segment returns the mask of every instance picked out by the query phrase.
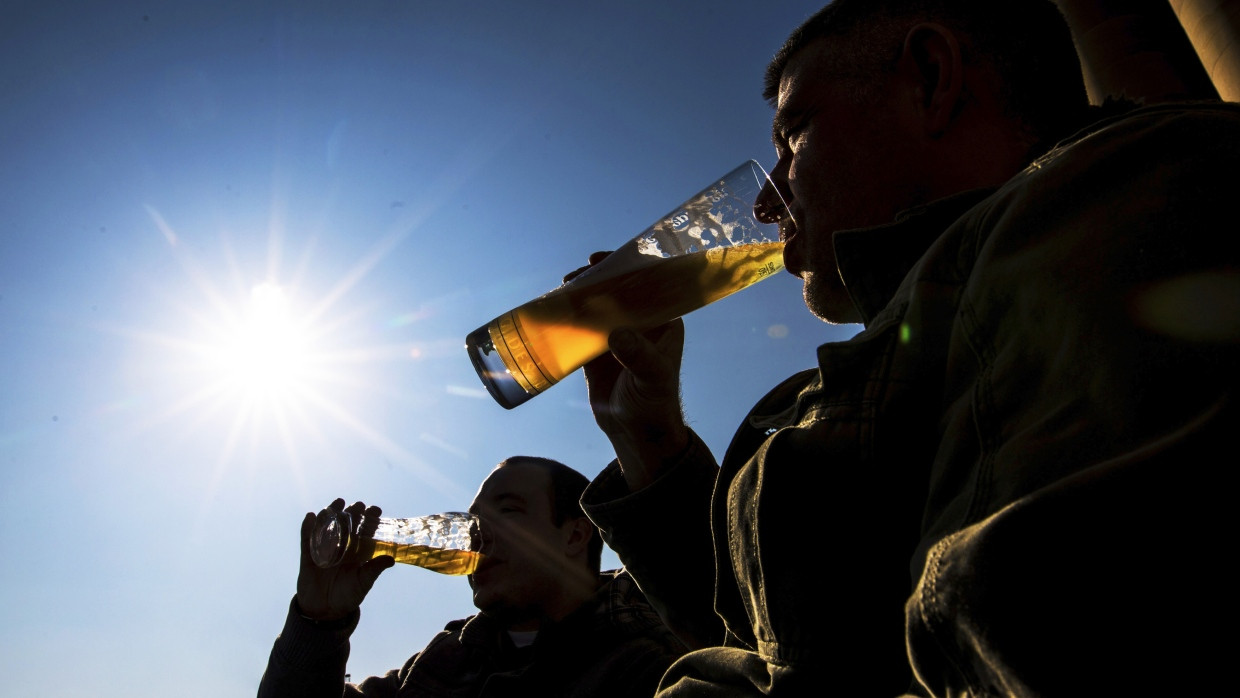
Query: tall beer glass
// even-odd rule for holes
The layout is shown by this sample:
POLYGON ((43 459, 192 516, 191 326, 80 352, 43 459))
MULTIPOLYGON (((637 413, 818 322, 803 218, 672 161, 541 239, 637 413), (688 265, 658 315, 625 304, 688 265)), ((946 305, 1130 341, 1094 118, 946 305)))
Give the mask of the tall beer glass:
POLYGON ((778 273, 783 267, 778 225, 759 222, 753 215, 754 202, 769 178, 757 161, 749 160, 696 194, 603 260, 555 289, 497 317, 468 335, 465 347, 489 394, 503 407, 510 410, 542 392, 607 350, 607 336, 618 327, 646 329, 666 323, 778 273))
POLYGON ((319 512, 310 540, 310 556, 317 566, 327 568, 349 561, 360 562, 384 555, 392 555, 396 562, 414 565, 447 575, 465 575, 473 573, 482 557, 479 549, 481 544, 480 518, 467 512, 447 512, 409 518, 378 518, 373 534, 366 535, 361 532, 349 511, 326 507, 319 512))

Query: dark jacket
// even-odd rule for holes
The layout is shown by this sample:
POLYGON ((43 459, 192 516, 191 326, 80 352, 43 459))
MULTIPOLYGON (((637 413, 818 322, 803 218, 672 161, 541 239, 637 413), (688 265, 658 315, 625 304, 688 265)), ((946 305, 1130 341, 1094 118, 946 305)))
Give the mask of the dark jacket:
POLYGON ((1240 104, 1152 106, 1096 124, 1043 157, 995 192, 968 192, 908 213, 890 225, 835 234, 840 271, 866 326, 856 337, 820 346, 817 367, 793 377, 761 401, 738 430, 719 468, 699 440, 661 480, 629 495, 613 463, 592 483, 582 502, 608 542, 676 630, 697 646, 716 646, 687 655, 669 670, 661 695, 1071 695, 1182 694, 1231 687, 1222 645, 1237 616, 1222 585, 1234 527, 1226 518, 1231 490, 1221 479, 1236 461, 1229 433, 1238 432, 1236 383, 1240 359, 1240 245, 1232 205, 1240 190, 1240 104), (674 508, 696 521, 675 553, 650 544, 649 512, 674 508), (691 573, 679 561, 687 547, 699 552, 691 573))
POLYGON ((599 590, 591 600, 556 624, 542 628, 532 646, 515 648, 507 632, 484 613, 452 622, 400 668, 353 685, 343 683, 349 636, 358 623, 359 614, 334 624, 314 623, 302 618, 292 604, 284 630, 276 640, 258 694, 259 698, 366 696, 370 698, 537 696, 585 698, 651 696, 664 670, 686 649, 665 627, 628 574, 618 569, 601 574, 599 590))

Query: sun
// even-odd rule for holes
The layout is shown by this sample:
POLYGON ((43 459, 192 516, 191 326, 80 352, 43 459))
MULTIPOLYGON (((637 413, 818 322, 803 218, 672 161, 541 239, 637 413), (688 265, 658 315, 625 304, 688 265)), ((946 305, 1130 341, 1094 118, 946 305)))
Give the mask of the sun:
POLYGON ((313 358, 316 354, 311 329, 305 316, 297 317, 287 289, 274 282, 267 281, 252 287, 246 307, 228 327, 223 328, 214 346, 209 353, 209 363, 216 373, 221 391, 242 397, 248 402, 286 403, 305 391, 313 380, 313 358))
POLYGON ((133 369, 143 382, 142 401, 151 406, 131 425, 135 436, 158 432, 172 435, 192 456, 213 460, 211 482, 203 496, 203 513, 212 506, 210 494, 236 467, 254 473, 285 467, 298 487, 305 487, 307 474, 318 468, 337 469, 340 455, 361 447, 381 455, 384 461, 412 471, 433 489, 468 498, 457 483, 384 431, 373 408, 398 390, 382 372, 420 357, 418 348, 432 339, 410 343, 375 334, 392 324, 374 315, 383 302, 358 297, 360 283, 416 226, 395 226, 335 277, 326 276, 314 262, 314 239, 297 255, 288 255, 283 225, 270 228, 266 250, 247 245, 237 246, 229 235, 220 232, 220 251, 187 244, 153 205, 146 208, 180 270, 170 281, 151 286, 152 295, 160 299, 163 312, 144 316, 143 326, 111 328, 134 339, 133 369))

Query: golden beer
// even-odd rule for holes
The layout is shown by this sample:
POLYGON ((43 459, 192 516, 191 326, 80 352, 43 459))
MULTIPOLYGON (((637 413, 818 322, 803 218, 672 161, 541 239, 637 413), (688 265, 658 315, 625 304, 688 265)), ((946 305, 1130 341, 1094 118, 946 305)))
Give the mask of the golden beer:
POLYGON ((384 555, 393 556, 398 563, 415 565, 433 571, 449 575, 468 575, 474 572, 482 558, 481 554, 475 551, 396 543, 371 539, 360 539, 358 554, 363 559, 371 559, 384 555))
POLYGON ((480 542, 480 521, 475 515, 463 512, 449 512, 401 519, 381 518, 372 523, 374 527, 372 535, 360 534, 348 510, 338 511, 329 507, 319 512, 308 542, 311 558, 318 567, 327 568, 346 563, 359 563, 384 555, 391 555, 397 562, 419 566, 442 574, 461 575, 473 573, 483 556, 474 549, 480 542))
POLYGON ((574 280, 491 321, 467 337, 467 348, 492 397, 509 409, 544 390, 607 350, 607 336, 618 327, 646 329, 668 322, 778 273, 783 267, 781 241, 722 247, 665 258, 654 257, 639 267, 597 276, 590 269, 574 280))

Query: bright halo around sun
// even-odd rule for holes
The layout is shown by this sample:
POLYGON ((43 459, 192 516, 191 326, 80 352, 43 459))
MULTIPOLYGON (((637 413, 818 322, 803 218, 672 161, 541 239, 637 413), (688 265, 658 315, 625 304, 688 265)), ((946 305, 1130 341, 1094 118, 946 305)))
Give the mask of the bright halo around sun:
POLYGON ((297 317, 287 292, 283 287, 271 282, 263 282, 252 289, 246 306, 235 324, 225 328, 210 358, 223 392, 239 396, 249 403, 262 402, 285 404, 306 393, 312 381, 312 358, 315 353, 306 317, 297 317))
POLYGON ((266 251, 236 244, 222 233, 220 253, 200 245, 188 245, 155 207, 146 207, 180 269, 149 288, 157 302, 142 318, 143 326, 116 328, 136 340, 132 367, 147 408, 133 426, 135 436, 156 433, 171 438, 194 457, 215 457, 212 488, 234 467, 271 474, 284 467, 298 483, 310 467, 336 468, 362 448, 383 454, 385 461, 415 468, 427 482, 457 494, 457 487, 384 432, 382 415, 375 416, 373 406, 392 398, 394 387, 382 377, 399 370, 413 357, 408 341, 387 339, 388 324, 375 320, 375 308, 383 305, 357 289, 372 268, 412 230, 412 226, 398 226, 340 271, 336 259, 316 266, 312 239, 288 266, 282 224, 270 231, 266 251))

